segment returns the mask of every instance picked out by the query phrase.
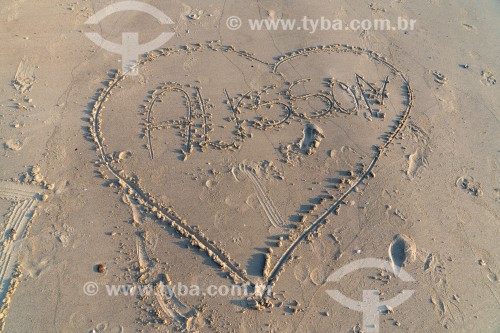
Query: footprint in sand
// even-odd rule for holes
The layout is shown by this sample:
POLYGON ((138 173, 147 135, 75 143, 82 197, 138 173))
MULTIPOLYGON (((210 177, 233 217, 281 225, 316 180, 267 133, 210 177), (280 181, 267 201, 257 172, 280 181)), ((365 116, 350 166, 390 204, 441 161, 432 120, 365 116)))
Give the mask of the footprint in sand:
POLYGON ((415 261, 416 257, 416 245, 414 241, 409 237, 405 235, 401 235, 397 234, 394 238, 392 242, 389 247, 389 258, 395 272, 398 274, 402 267, 411 262, 415 261))
POLYGON ((458 178, 456 182, 456 186, 461 188, 468 193, 474 196, 482 196, 483 193, 481 187, 480 183, 474 180, 474 178, 470 176, 463 176, 458 178))
POLYGON ((482 79, 481 77, 481 81, 484 85, 491 86, 496 84, 496 78, 494 74, 490 71, 486 70, 483 70, 481 73, 482 79))

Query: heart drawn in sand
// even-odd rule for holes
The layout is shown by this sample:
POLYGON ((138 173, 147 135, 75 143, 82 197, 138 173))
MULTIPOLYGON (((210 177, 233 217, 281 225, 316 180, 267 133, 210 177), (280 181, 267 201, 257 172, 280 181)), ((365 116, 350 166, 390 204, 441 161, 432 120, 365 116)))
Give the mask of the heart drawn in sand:
POLYGON ((105 167, 136 203, 162 223, 166 223, 212 259, 237 282, 275 284, 295 250, 303 241, 314 238, 318 230, 328 222, 331 215, 336 214, 351 192, 372 174, 373 167, 401 130, 408 118, 413 102, 412 91, 405 76, 381 56, 370 50, 339 44, 306 48, 282 56, 269 63, 251 54, 212 42, 173 49, 164 49, 151 52, 138 62, 141 74, 136 77, 115 73, 105 89, 100 90, 92 111, 91 132, 96 145, 101 167, 105 167), (265 261, 259 270, 255 270, 255 255, 259 250, 265 261), (257 249, 273 248, 267 251, 257 249))

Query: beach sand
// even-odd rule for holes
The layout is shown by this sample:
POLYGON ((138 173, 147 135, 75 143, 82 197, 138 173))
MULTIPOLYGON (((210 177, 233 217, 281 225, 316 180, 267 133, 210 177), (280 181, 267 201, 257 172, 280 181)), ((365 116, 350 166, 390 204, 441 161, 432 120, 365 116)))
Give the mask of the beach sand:
MULTIPOLYGON (((258 2, 147 1, 172 22, 131 9, 111 14, 112 1, 35 2, 6 0, 1 9, 0 130, 1 297, 0 332, 499 332, 500 208, 498 83, 500 45, 497 25, 500 9, 496 1, 362 1, 258 2), (121 32, 137 33, 142 45, 168 31, 170 40, 143 52, 132 70, 123 66, 122 57, 86 37, 92 32, 115 44, 125 43, 121 32), (414 29, 344 29, 352 21, 387 19, 393 22, 414 20, 414 29), (294 29, 252 29, 250 21, 292 19, 301 25, 304 16, 319 23, 294 29), (112 286, 135 286, 131 294, 109 295, 112 286), (326 29, 324 19, 343 21, 343 30, 326 29), (110 15, 94 25, 89 19, 105 7, 110 15), (252 294, 233 294, 242 288, 252 294)), ((133 9, 140 2, 123 2, 133 9)))

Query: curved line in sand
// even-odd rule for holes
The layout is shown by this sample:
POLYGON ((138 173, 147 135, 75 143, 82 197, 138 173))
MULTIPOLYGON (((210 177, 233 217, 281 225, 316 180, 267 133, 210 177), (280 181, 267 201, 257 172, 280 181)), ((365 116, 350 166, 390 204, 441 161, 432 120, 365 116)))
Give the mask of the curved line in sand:
MULTIPOLYGON (((317 47, 305 49, 282 58, 274 64, 267 63, 254 58, 249 54, 229 48, 226 52, 230 51, 253 60, 272 66, 272 72, 284 76, 277 71, 280 65, 289 60, 321 51, 332 52, 351 52, 358 55, 365 54, 374 60, 385 65, 403 80, 407 89, 407 106, 394 131, 388 136, 386 141, 378 150, 368 167, 352 186, 324 213, 301 234, 287 249, 269 273, 266 283, 273 285, 298 245, 320 226, 326 223, 326 219, 345 199, 370 173, 383 152, 385 151, 405 125, 413 105, 413 93, 406 77, 397 69, 378 54, 369 50, 338 44, 332 44, 321 48, 317 47)), ((119 171, 111 165, 111 160, 105 150, 100 131, 100 115, 104 102, 113 88, 125 77, 126 73, 118 72, 110 82, 107 89, 101 92, 92 112, 93 116, 92 132, 99 154, 103 162, 111 173, 129 189, 135 192, 149 207, 157 207, 161 214, 159 218, 166 221, 183 236, 190 240, 202 250, 208 252, 215 262, 231 271, 233 279, 237 278, 250 283, 244 271, 238 268, 236 263, 232 263, 222 250, 215 247, 210 240, 201 235, 171 211, 157 205, 153 197, 138 186, 119 175, 119 171)), ((143 64, 150 60, 144 59, 138 63, 143 64)), ((171 53, 178 53, 182 51, 178 50, 171 53)))

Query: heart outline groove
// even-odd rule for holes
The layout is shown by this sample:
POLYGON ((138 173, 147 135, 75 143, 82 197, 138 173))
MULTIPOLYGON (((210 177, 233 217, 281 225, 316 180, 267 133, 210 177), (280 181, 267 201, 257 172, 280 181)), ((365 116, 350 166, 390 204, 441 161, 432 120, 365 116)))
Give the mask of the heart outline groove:
MULTIPOLYGON (((280 66, 291 60, 321 52, 336 53, 351 53, 357 55, 366 55, 371 60, 386 67, 393 75, 400 78, 404 85, 405 108, 391 131, 384 138, 383 144, 377 146, 369 164, 365 167, 341 195, 288 245, 286 249, 273 265, 266 259, 267 272, 261 281, 252 281, 239 263, 232 259, 227 251, 219 247, 198 228, 189 224, 170 207, 158 200, 137 182, 114 165, 112 155, 107 151, 102 132, 102 114, 106 103, 113 91, 128 75, 118 70, 107 83, 107 87, 97 92, 97 97, 91 111, 90 125, 89 129, 97 151, 99 160, 96 164, 104 167, 113 176, 123 189, 127 193, 158 220, 166 223, 178 233, 180 237, 186 239, 194 246, 206 254, 236 283, 248 283, 253 286, 261 283, 272 288, 276 283, 299 245, 313 233, 329 222, 328 216, 337 211, 351 193, 370 175, 381 156, 389 147, 406 124, 414 102, 413 92, 408 80, 404 74, 378 54, 370 50, 343 44, 334 44, 302 49, 280 57, 274 62, 265 62, 244 51, 235 50, 232 46, 224 46, 212 41, 205 44, 193 44, 193 49, 161 49, 150 52, 136 63, 138 67, 154 61, 160 57, 187 52, 196 52, 202 49, 218 50, 222 52, 231 53, 268 66, 273 74, 282 75, 279 71, 280 66)), ((160 94, 152 94, 151 99, 146 106, 146 120, 145 135, 148 143, 147 147, 151 160, 155 156, 151 140, 151 131, 153 124, 151 115, 155 102, 160 94)), ((279 105, 287 112, 286 117, 279 121, 257 124, 257 126, 278 126, 287 121, 294 109, 293 103, 305 96, 288 96, 293 106, 277 101, 263 102, 257 106, 279 105)), ((194 145, 189 124, 183 150, 181 150, 182 159, 186 159, 192 152, 194 145)), ((231 110, 236 114, 245 96, 251 96, 252 101, 259 99, 251 92, 245 94, 235 103, 224 90, 231 110)), ((361 96, 369 111, 373 112, 361 86, 371 85, 356 73, 356 82, 361 90, 361 96)), ((331 109, 345 113, 350 112, 334 101, 318 94, 319 99, 324 99, 331 109)), ((224 144, 237 150, 238 143, 209 142, 217 149, 224 144)), ((163 85, 163 91, 170 89, 182 89, 173 83, 163 85)), ((247 132, 240 126, 237 130, 239 136, 244 138, 247 132)), ((383 102, 387 82, 387 78, 383 88, 381 97, 383 102)), ((203 99, 198 89, 199 105, 203 106, 203 99)), ((351 90, 358 108, 360 102, 351 90)), ((301 83, 297 81, 290 84, 289 93, 294 84, 301 83)), ((345 83, 343 89, 349 92, 349 88, 345 83)), ((192 112, 188 110, 188 116, 192 112)))

